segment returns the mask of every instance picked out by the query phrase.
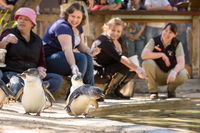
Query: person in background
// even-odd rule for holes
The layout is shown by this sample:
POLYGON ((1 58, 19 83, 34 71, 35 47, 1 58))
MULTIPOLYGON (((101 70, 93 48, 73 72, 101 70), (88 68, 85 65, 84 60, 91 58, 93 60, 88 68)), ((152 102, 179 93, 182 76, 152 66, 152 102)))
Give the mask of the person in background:
MULTIPOLYGON (((143 33, 145 29, 145 24, 143 23, 134 22, 132 23, 127 23, 127 24, 124 36, 126 39, 128 50, 129 55, 127 55, 131 58, 136 55, 137 55, 138 58, 139 56, 139 63, 140 65, 142 61, 141 58, 141 53, 144 47, 145 42, 145 38, 143 34, 143 33)), ((131 8, 132 6, 132 10, 139 10, 140 8, 140 0, 133 0, 132 3, 131 8)))
POLYGON ((173 11, 187 11, 187 9, 186 8, 178 7, 177 4, 181 2, 187 2, 189 0, 168 0, 173 9, 173 11))
MULTIPOLYGON (((177 23, 178 28, 178 32, 177 37, 182 43, 183 45, 185 56, 185 60, 186 64, 190 64, 190 59, 188 45, 189 41, 188 40, 189 33, 187 32, 190 31, 190 24, 188 23, 177 23)), ((187 9, 185 8, 181 8, 177 6, 178 3, 183 2, 187 2, 187 0, 169 0, 169 2, 173 8, 173 11, 187 11, 187 9)))
POLYGON ((187 70, 184 69, 185 65, 184 53, 183 49, 182 44, 176 37, 177 33, 177 28, 176 24, 172 23, 168 23, 164 28, 161 34, 162 35, 157 36, 152 39, 149 40, 142 53, 142 57, 143 61, 142 66, 147 74, 148 78, 147 77, 148 88, 150 95, 150 99, 158 99, 158 91, 157 87, 161 85, 167 85, 168 97, 168 98, 172 98, 176 97, 176 95, 175 91, 178 86, 182 84, 189 78, 187 70))
POLYGON ((135 22, 133 23, 129 23, 128 22, 126 35, 127 39, 127 44, 129 52, 127 53, 129 53, 129 57, 136 55, 140 58, 139 59, 140 64, 142 63, 141 54, 144 47, 145 42, 145 38, 143 34, 143 33, 145 29, 145 24, 143 23, 139 23, 135 22))
POLYGON ((13 9, 15 4, 17 1, 18 0, 0 0, 0 9, 13 9))
POLYGON ((90 28, 90 25, 88 11, 87 9, 89 9, 93 7, 95 3, 95 0, 59 0, 60 8, 60 17, 65 17, 65 13, 66 9, 74 3, 78 3, 84 7, 84 11, 86 16, 85 25, 83 27, 85 37, 88 37, 84 39, 87 40, 87 38, 94 39, 94 34, 93 36, 92 32, 90 28))
MULTIPOLYGON (((113 77, 116 73, 120 73, 120 78, 115 76, 117 81, 113 82, 113 85, 108 88, 104 91, 106 95, 108 98, 113 97, 123 97, 119 92, 124 83, 123 81, 128 77, 128 81, 127 82, 133 78, 134 78, 135 74, 134 72, 136 72, 140 78, 146 78, 146 74, 145 73, 141 67, 137 66, 133 63, 124 55, 123 54, 124 51, 122 47, 122 42, 121 37, 124 26, 124 24, 122 20, 118 18, 113 18, 108 21, 108 22, 104 24, 103 28, 104 32, 93 42, 92 47, 93 48, 100 48, 100 53, 98 54, 94 57, 95 67, 94 67, 100 75, 113 77), (118 80, 121 79, 121 81, 118 80)), ((114 80, 116 79, 114 77, 111 81, 111 83, 113 79, 114 80)))
POLYGON ((140 6, 139 10, 146 10, 145 4, 145 0, 140 0, 140 6))
POLYGON ((62 81, 62 77, 59 75, 52 73, 46 73, 46 67, 42 41, 39 36, 35 34, 32 30, 37 24, 36 23, 36 15, 35 11, 29 8, 23 7, 18 10, 15 15, 14 18, 17 22, 17 26, 13 28, 7 29, 1 34, 0 39, 0 48, 6 49, 7 51, 6 55, 5 60, 6 67, 0 68, 3 72, 3 78, 2 78, 5 83, 9 83, 9 77, 15 76, 15 82, 17 82, 17 87, 13 88, 12 89, 14 95, 16 95, 19 90, 23 87, 23 81, 19 76, 18 78, 17 74, 21 73, 30 68, 37 68, 39 72, 41 79, 47 81, 51 84, 50 85, 48 89, 53 93, 61 87, 62 81))
POLYGON ((47 71, 67 76, 70 75, 76 75, 80 73, 82 74, 84 84, 88 84, 93 85, 94 83, 93 67, 93 63, 91 55, 94 54, 94 50, 93 52, 87 45, 85 45, 84 37, 84 33, 82 27, 84 24, 86 18, 85 13, 84 7, 82 6, 78 3, 73 3, 65 12, 65 17, 61 18, 60 18, 51 25, 46 32, 43 38, 46 58, 47 58, 47 71), (80 50, 78 51, 80 52, 75 52, 76 49, 80 50))
POLYGON ((117 10, 121 8, 122 6, 122 0, 108 0, 107 3, 108 1, 108 5, 106 5, 99 10, 117 10))
POLYGON ((101 8, 108 4, 107 1, 108 0, 100 0, 98 1, 97 2, 93 7, 90 8, 91 12, 92 11, 100 10, 101 8))
MULTIPOLYGON (((172 11, 173 9, 169 2, 167 1, 169 0, 145 0, 145 4, 146 10, 151 11, 172 11)), ((145 38, 147 43, 151 38, 160 34, 161 34, 162 30, 162 27, 166 26, 165 25, 165 23, 157 23, 153 22, 151 23, 147 23, 146 29, 145 32, 145 38)))

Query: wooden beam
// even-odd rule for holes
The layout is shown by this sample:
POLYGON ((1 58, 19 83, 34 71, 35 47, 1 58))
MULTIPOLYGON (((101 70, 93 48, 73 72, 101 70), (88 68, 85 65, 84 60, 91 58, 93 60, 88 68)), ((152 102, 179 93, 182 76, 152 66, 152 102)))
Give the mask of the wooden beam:
POLYGON ((199 61, 200 63, 199 55, 200 57, 199 51, 200 53, 199 47, 200 49, 200 16, 193 16, 192 31, 192 50, 191 48, 192 56, 192 78, 198 78, 200 77, 199 70, 200 64, 199 61))

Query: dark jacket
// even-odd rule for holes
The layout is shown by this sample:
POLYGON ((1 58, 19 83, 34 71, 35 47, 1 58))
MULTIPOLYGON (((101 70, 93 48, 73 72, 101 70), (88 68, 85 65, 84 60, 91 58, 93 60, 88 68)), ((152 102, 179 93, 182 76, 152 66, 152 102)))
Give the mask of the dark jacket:
POLYGON ((30 40, 28 43, 21 34, 19 30, 15 27, 15 28, 8 29, 4 31, 0 37, 0 40, 5 36, 9 34, 10 33, 14 34, 18 39, 18 40, 17 44, 13 44, 11 43, 7 45, 6 49, 7 51, 5 61, 6 67, 1 69, 3 69, 3 71, 12 71, 21 73, 29 68, 35 68, 39 66, 41 66, 45 67, 45 63, 43 53, 43 48, 42 41, 39 36, 38 36, 34 33, 31 30, 31 35, 30 40))
POLYGON ((165 49, 164 46, 161 40, 161 36, 156 36, 158 37, 153 38, 155 43, 155 46, 153 52, 162 52, 166 54, 166 55, 169 59, 171 65, 168 68, 162 58, 154 59, 154 60, 159 67, 159 68, 165 72, 167 72, 174 68, 175 67, 177 63, 176 56, 176 49, 180 41, 176 39, 177 38, 172 39, 170 46, 169 44, 165 49))

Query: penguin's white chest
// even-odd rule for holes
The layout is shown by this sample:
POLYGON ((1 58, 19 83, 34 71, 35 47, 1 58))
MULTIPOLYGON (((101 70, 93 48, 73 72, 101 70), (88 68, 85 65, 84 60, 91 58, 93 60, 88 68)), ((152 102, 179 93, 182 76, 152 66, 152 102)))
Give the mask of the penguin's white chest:
POLYGON ((90 102, 90 98, 89 97, 85 95, 82 95, 77 98, 72 101, 74 102, 72 102, 70 107, 72 112, 75 116, 81 115, 87 112, 89 108, 90 102))
POLYGON ((44 91, 42 87, 42 84, 40 80, 36 80, 32 82, 25 81, 24 92, 23 90, 22 100, 22 104, 26 112, 31 113, 37 113, 39 112, 44 108, 45 104, 45 95, 44 91))

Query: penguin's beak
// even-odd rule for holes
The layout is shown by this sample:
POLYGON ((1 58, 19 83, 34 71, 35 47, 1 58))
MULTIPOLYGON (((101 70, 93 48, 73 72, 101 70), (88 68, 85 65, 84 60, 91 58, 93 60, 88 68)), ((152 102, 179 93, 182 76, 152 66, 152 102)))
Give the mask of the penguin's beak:
POLYGON ((105 96, 102 92, 102 94, 100 94, 100 97, 105 98, 105 96))
POLYGON ((29 68, 29 69, 23 72, 23 73, 27 75, 38 76, 39 75, 39 71, 35 68, 29 68))
POLYGON ((81 74, 80 76, 79 74, 75 76, 74 79, 75 81, 76 79, 76 81, 81 79, 81 74))
POLYGON ((23 72, 22 74, 17 74, 17 76, 21 77, 23 79, 27 78, 26 77, 26 73, 23 72))

